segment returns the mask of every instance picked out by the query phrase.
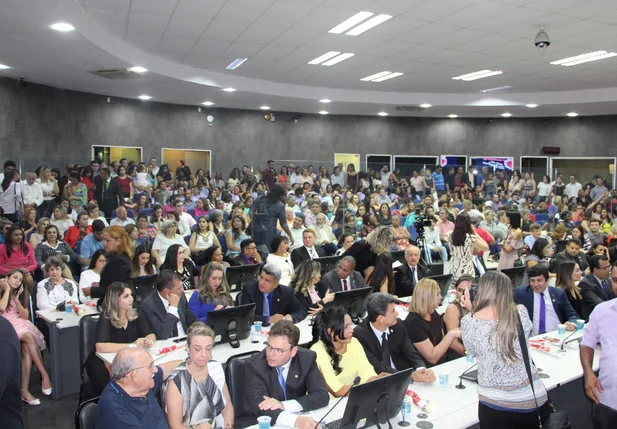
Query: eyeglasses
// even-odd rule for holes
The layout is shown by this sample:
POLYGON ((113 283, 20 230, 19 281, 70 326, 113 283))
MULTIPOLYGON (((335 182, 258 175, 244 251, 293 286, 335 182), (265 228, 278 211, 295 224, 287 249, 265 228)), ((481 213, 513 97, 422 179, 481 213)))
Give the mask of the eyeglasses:
POLYGON ((612 266, 608 265, 604 267, 598 267, 597 269, 601 270, 605 270, 610 268, 612 266))
POLYGON ((140 369, 147 368, 153 371, 154 367, 154 361, 152 361, 148 366, 144 366, 131 369, 131 371, 135 371, 140 369))
POLYGON ((264 344, 266 347, 266 351, 268 352, 272 352, 277 355, 279 356, 288 351, 292 349, 294 347, 291 347, 288 349, 275 348, 271 347, 269 343, 266 341, 265 340, 264 344))

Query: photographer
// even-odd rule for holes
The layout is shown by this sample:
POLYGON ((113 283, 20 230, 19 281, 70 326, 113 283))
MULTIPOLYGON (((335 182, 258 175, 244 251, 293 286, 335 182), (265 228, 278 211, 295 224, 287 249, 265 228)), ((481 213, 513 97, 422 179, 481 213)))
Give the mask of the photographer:
MULTIPOLYGON (((520 319, 525 335, 525 343, 533 326, 525 306, 515 305, 512 295, 512 282, 506 275, 496 271, 489 271, 480 280, 474 302, 471 302, 470 290, 466 290, 461 300, 461 304, 470 311, 461 321, 462 339, 467 351, 477 358, 478 368, 479 421, 481 429, 519 428, 532 429, 539 427, 534 396, 525 367, 518 336, 520 319)), ((547 393, 534 364, 530 362, 535 393, 542 422, 546 419, 550 412, 547 393)))

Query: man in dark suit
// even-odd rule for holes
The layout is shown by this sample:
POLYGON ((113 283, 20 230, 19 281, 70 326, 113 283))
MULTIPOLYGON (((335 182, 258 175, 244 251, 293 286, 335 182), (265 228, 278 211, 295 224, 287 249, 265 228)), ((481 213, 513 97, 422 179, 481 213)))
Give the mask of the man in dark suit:
POLYGON ((356 264, 355 259, 351 256, 344 256, 338 263, 337 269, 333 269, 327 273, 321 278, 320 283, 329 291, 336 292, 346 291, 366 287, 364 280, 361 274, 354 270, 356 264))
POLYGON ((110 175, 110 171, 107 167, 100 170, 100 181, 97 185, 94 195, 95 200, 98 202, 100 210, 104 212, 106 218, 111 218, 112 211, 124 203, 123 193, 121 188, 119 182, 111 179, 110 175))
POLYGON ((279 284, 281 276, 281 270, 276 264, 266 264, 263 268, 258 280, 247 283, 244 285, 241 297, 241 304, 246 304, 255 303, 255 313, 254 320, 262 321, 264 325, 268 325, 273 324, 283 319, 289 320, 296 323, 306 318, 307 314, 307 310, 296 298, 293 291, 290 287, 279 284))
POLYGON ((431 382, 435 380, 434 372, 424 368, 424 361, 412 344, 408 336, 407 331, 395 308, 395 298, 391 295, 383 293, 374 293, 369 298, 367 305, 368 317, 354 329, 353 335, 362 345, 369 361, 377 374, 384 373, 393 373, 410 368, 418 369, 412 373, 412 379, 416 382, 431 382))
POLYGON ((315 352, 298 347, 300 331, 291 321, 281 320, 272 326, 265 349, 247 360, 245 369, 246 385, 244 404, 245 415, 255 418, 264 415, 272 417, 272 425, 310 429, 315 428, 316 423, 311 416, 292 414, 318 409, 328 405, 329 399, 328 391, 323 377, 317 365, 315 352))
POLYGON ((582 246, 581 241, 575 238, 572 238, 567 241, 565 250, 556 254, 550 261, 550 271, 555 274, 560 263, 567 261, 572 261, 577 263, 582 271, 585 272, 588 267, 587 259, 584 253, 580 250, 582 246))
POLYGON ((292 251, 291 255, 291 259, 294 267, 298 267, 300 263, 306 260, 311 260, 316 258, 325 257, 326 255, 325 251, 320 247, 314 245, 315 241, 315 236, 314 231, 310 228, 306 228, 303 232, 302 236, 304 245, 292 251))
POLYGON ((230 263, 234 266, 249 265, 262 264, 263 260, 260 253, 258 252, 256 243, 251 239, 244 239, 240 244, 240 253, 230 258, 230 263))
POLYGON ((192 312, 183 293, 182 278, 176 273, 170 270, 163 270, 158 277, 156 284, 156 289, 142 301, 139 309, 140 317, 145 317, 152 327, 157 340, 163 340, 178 336, 184 336, 193 322, 197 320, 195 316, 192 312))
POLYGON ((581 318, 572 307, 567 297, 566 292, 562 289, 548 286, 549 273, 547 268, 536 266, 528 269, 530 285, 516 287, 514 294, 514 299, 517 304, 521 304, 525 306, 533 324, 532 331, 532 335, 536 335, 555 330, 557 330, 557 324, 565 324, 568 331, 572 331, 576 329, 576 320, 581 318))
POLYGON ((406 263, 404 263, 396 269, 396 290, 396 295, 402 297, 411 296, 418 281, 423 278, 431 275, 431 271, 429 268, 419 264, 420 260, 420 250, 418 247, 411 245, 405 251, 405 259, 406 263))
POLYGON ((579 283, 579 286, 582 297, 582 317, 588 322, 590 314, 599 303, 610 300, 616 297, 615 292, 612 287, 612 283, 608 276, 611 274, 611 266, 607 257, 603 255, 594 255, 589 262, 590 274, 583 277, 579 283))

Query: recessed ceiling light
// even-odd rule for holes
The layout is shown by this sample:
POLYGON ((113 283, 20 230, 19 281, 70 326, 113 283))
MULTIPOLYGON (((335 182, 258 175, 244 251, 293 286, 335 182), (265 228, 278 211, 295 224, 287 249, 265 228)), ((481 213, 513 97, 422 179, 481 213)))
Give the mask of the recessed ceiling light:
POLYGON ((499 91, 512 88, 512 86, 510 85, 505 85, 507 86, 502 86, 486 89, 480 91, 481 93, 485 93, 490 92, 499 91))
POLYGON ((148 71, 149 70, 145 68, 140 66, 136 66, 128 69, 130 72, 140 73, 144 73, 148 71))
POLYGON ((400 72, 396 72, 373 80, 372 82, 382 82, 402 75, 405 73, 400 72))
POLYGON ((326 115, 330 112, 323 110, 318 112, 320 113, 318 114, 325 115, 326 115))
POLYGON ((319 100, 321 103, 329 103, 332 101, 329 99, 326 98, 319 100))
POLYGON ((368 20, 354 28, 350 31, 346 33, 346 35, 355 36, 359 35, 386 21, 392 18, 392 15, 380 14, 368 20))
POLYGON ((425 108, 425 109, 428 108, 433 107, 431 106, 433 105, 426 103, 422 104, 418 107, 425 108))
POLYGON ((308 64, 315 65, 321 64, 323 62, 339 55, 341 53, 338 51, 330 51, 308 62, 308 64))
POLYGON ((354 56, 356 54, 352 53, 344 53, 342 54, 337 56, 333 58, 322 63, 321 65, 326 66, 331 66, 354 56))
POLYGON ((2 70, 9 69, 10 67, 6 65, 0 63, 0 70, 2 70))
POLYGON ((504 117, 511 117, 512 115, 511 113, 507 112, 504 113, 503 112, 501 116, 504 117))
POLYGON ((600 60, 612 57, 617 56, 617 53, 613 52, 601 51, 597 51, 589 53, 580 55, 556 61, 549 63, 555 65, 567 66, 572 66, 588 62, 600 60))
POLYGON ((240 66, 246 61, 247 61, 247 58, 239 58, 235 60, 226 67, 226 69, 230 70, 234 70, 240 66))
POLYGON ((64 32, 69 32, 75 30, 75 27, 68 23, 60 22, 52 25, 49 27, 57 31, 64 32))
POLYGON ((370 17, 375 15, 371 12, 362 11, 354 15, 336 26, 329 31, 329 33, 340 34, 344 32, 370 17))
POLYGON ((454 119, 454 118, 458 118, 458 115, 454 114, 450 114, 449 116, 448 114, 448 117, 454 119))
POLYGON ((531 104, 526 104, 526 107, 531 108, 535 108, 539 106, 537 104, 529 103, 531 104))
POLYGON ((454 80, 458 80, 471 81, 488 77, 498 75, 504 73, 501 71, 482 70, 480 71, 463 75, 451 78, 454 80))
POLYGON ((566 116, 570 117, 574 117, 578 116, 578 113, 574 112, 571 112, 566 114, 568 115, 566 116))
POLYGON ((386 112, 382 112, 384 111, 380 112, 379 111, 378 115, 383 117, 388 116, 388 113, 386 112))
POLYGON ((383 71, 384 72, 377 73, 373 75, 371 75, 361 79, 363 81, 377 82, 381 82, 390 79, 403 75, 404 73, 397 72, 383 71))
POLYGON ((235 92, 236 90, 237 89, 230 87, 225 88, 221 89, 226 92, 235 92))
POLYGON ((260 107, 260 109, 265 110, 269 110, 271 109, 270 106, 264 105, 260 107))
POLYGON ((148 95, 140 95, 138 98, 142 100, 150 100, 152 97, 148 95))
POLYGON ((202 104, 206 106, 212 106, 214 103, 210 101, 204 101, 202 104))

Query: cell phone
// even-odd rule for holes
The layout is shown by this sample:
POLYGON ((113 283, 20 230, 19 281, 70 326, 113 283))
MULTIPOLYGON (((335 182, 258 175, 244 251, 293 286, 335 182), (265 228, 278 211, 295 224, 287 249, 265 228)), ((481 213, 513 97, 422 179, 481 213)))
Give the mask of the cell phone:
POLYGON ((188 338, 185 336, 184 337, 180 337, 176 339, 173 340, 174 343, 179 343, 184 341, 188 338))
POLYGON ((477 295, 479 285, 477 284, 472 284, 471 288, 469 289, 469 293, 470 301, 473 302, 474 302, 477 295))

